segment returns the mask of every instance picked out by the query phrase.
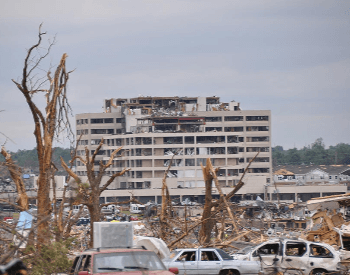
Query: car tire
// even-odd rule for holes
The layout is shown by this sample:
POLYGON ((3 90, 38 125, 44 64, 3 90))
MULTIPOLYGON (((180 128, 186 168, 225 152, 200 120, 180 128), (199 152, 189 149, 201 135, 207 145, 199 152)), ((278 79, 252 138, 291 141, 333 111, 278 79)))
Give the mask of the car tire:
POLYGON ((221 270, 219 274, 220 275, 240 275, 239 271, 235 270, 221 270))
POLYGON ((321 275, 328 274, 328 271, 323 269, 315 269, 311 271, 310 274, 311 275, 321 275))

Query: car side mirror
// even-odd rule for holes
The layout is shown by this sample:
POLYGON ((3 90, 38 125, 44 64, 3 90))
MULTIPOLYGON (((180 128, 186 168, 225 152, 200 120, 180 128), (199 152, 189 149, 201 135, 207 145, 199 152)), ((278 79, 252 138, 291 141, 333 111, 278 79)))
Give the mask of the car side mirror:
POLYGON ((80 271, 79 270, 78 275, 88 275, 89 274, 88 271, 80 271))
POLYGON ((178 268, 176 267, 173 267, 169 268, 169 271, 175 274, 178 274, 179 272, 178 268))

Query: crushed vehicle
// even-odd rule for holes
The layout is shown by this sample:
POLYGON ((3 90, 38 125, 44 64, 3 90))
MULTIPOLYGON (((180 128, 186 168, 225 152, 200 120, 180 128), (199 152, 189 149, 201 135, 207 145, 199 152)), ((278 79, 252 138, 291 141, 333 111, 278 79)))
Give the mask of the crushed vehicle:
POLYGON ((111 274, 143 274, 146 272, 150 275, 169 275, 178 273, 178 268, 171 268, 167 270, 162 262, 154 252, 140 248, 96 248, 94 249, 89 249, 81 253, 75 259, 72 267, 69 273, 75 275, 111 274))
POLYGON ((249 261, 233 260, 233 258, 221 249, 213 248, 195 248, 191 249, 175 249, 169 257, 163 259, 163 262, 167 268, 177 268, 180 274, 218 274, 222 275, 227 274, 233 274, 237 275, 242 274, 257 274, 261 271, 260 262, 258 261, 249 261))
POLYGON ((339 272, 343 270, 343 268, 340 262, 340 252, 335 250, 333 247, 327 244, 307 241, 299 239, 275 238, 262 243, 256 246, 243 249, 232 255, 234 259, 248 261, 260 261, 264 273, 273 272, 281 272, 284 274, 319 274, 335 272, 339 272))

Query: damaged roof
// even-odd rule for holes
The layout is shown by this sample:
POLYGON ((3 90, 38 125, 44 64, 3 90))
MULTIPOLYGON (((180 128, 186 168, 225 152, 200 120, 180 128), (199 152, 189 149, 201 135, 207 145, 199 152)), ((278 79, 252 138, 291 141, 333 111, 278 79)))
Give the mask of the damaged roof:
POLYGON ((295 174, 287 170, 282 168, 282 169, 279 170, 274 173, 276 175, 290 175, 290 176, 295 174))
MULTIPOLYGON (((346 175, 350 175, 350 165, 279 165, 273 167, 273 170, 275 170, 274 174, 278 175, 277 172, 283 169, 292 173, 292 175, 297 174, 306 174, 312 171, 313 170, 318 169, 323 171, 329 174, 334 175, 342 174, 346 175)), ((283 175, 285 174, 281 174, 279 175, 283 175)))

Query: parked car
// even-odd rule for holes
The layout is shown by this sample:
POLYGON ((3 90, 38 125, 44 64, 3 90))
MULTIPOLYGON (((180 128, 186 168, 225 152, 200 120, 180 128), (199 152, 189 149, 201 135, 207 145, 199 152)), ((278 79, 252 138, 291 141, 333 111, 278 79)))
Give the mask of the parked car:
POLYGON ((177 268, 171 268, 167 270, 162 262, 154 252, 142 249, 134 248, 99 248, 95 249, 90 249, 83 252, 75 258, 70 274, 77 275, 110 274, 143 274, 146 272, 150 275, 166 275, 177 274, 178 272, 177 268))
POLYGON ((250 274, 258 274, 261 270, 259 261, 249 261, 233 260, 233 258, 221 249, 213 248, 198 248, 196 249, 177 249, 167 258, 163 259, 163 262, 167 268, 177 267, 179 271, 179 274, 218 274, 222 275, 227 274, 241 275, 250 274))
POLYGON ((286 272, 300 274, 299 270, 304 274, 318 274, 338 272, 343 269, 340 263, 340 252, 335 250, 333 247, 327 244, 307 241, 299 239, 276 238, 265 242, 256 246, 245 249, 243 249, 232 255, 235 259, 247 261, 260 261, 264 272, 266 273, 278 270, 280 272, 284 274, 286 272))
POLYGON ((89 224, 90 224, 90 218, 79 218, 76 223, 77 226, 83 225, 85 226, 89 224))

